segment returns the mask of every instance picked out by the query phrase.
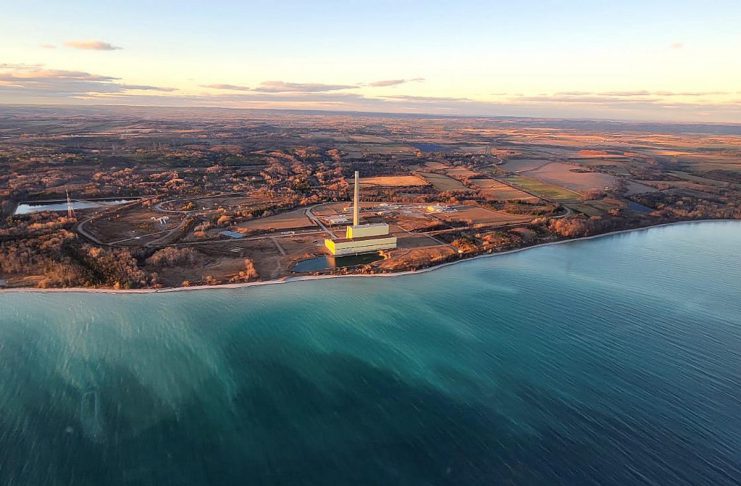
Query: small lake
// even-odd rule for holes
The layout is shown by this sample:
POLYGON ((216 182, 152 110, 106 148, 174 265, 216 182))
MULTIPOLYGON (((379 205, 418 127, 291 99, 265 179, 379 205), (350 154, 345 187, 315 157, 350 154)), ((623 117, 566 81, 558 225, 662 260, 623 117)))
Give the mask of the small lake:
MULTIPOLYGON (((45 203, 38 204, 34 203, 20 203, 17 207, 13 215, 23 215, 46 211, 57 212, 67 211, 67 204, 64 200, 59 202, 45 203)), ((118 200, 81 201, 72 201, 72 208, 76 210, 91 209, 123 204, 134 201, 136 199, 120 199, 118 200)))
POLYGON ((336 257, 329 255, 324 255, 300 261, 296 263, 292 269, 292 272, 300 273, 317 271, 334 268, 351 267, 367 264, 383 259, 381 255, 377 253, 359 255, 336 257))

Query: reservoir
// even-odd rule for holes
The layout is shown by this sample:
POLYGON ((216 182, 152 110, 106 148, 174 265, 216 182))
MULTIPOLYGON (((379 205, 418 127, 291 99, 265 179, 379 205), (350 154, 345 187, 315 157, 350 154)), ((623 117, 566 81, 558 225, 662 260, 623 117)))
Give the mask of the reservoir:
POLYGON ((384 278, 344 278, 245 288, 145 294, 42 293, 0 292, 0 484, 211 485, 274 484, 606 484, 733 485, 741 482, 741 222, 706 222, 667 226, 469 261, 422 274, 384 278))

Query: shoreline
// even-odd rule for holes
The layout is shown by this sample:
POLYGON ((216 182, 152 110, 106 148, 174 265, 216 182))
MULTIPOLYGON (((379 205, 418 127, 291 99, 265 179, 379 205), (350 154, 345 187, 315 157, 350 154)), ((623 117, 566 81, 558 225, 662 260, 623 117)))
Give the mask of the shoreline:
POLYGON ((446 262, 417 270, 407 270, 399 272, 368 274, 359 274, 288 276, 271 280, 229 284, 143 289, 124 289, 75 287, 63 288, 45 288, 25 287, 0 289, 0 294, 29 292, 38 293, 57 293, 61 292, 74 293, 129 294, 141 294, 162 293, 243 288, 321 280, 344 278, 396 277, 423 274, 454 265, 479 259, 508 255, 544 247, 584 241, 670 226, 685 224, 716 222, 737 222, 741 224, 741 220, 733 219, 701 219, 699 220, 678 221, 636 228, 620 230, 594 235, 548 242, 499 252, 482 254, 467 258, 446 262))

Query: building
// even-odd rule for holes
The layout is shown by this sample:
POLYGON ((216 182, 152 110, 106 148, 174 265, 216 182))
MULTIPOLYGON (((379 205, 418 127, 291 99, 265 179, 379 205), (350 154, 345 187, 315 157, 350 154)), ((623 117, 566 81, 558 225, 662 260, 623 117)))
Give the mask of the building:
POLYGON ((346 239, 361 238, 383 236, 389 235, 389 226, 385 223, 375 223, 377 224, 356 225, 348 226, 346 229, 346 239))
POLYGON ((326 217, 326 222, 331 225, 335 225, 348 224, 350 221, 348 217, 344 215, 334 215, 336 216, 331 216, 327 218, 326 217))
POLYGON ((353 224, 347 227, 345 238, 341 238, 325 239, 325 245, 332 255, 340 256, 349 255, 353 255, 397 248, 397 237, 389 235, 389 226, 385 223, 379 223, 359 225, 359 173, 357 170, 354 174, 355 178, 353 208, 353 224))
POLYGON ((387 235, 380 237, 364 237, 351 239, 343 238, 325 240, 325 246, 328 248, 332 255, 339 256, 354 255, 374 252, 396 248, 397 244, 397 237, 387 235))

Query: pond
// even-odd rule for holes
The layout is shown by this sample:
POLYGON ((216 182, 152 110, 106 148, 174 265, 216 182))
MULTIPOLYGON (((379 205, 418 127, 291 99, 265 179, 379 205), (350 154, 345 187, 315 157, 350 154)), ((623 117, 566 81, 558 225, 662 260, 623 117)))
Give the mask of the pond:
MULTIPOLYGON (((17 207, 13 215, 23 215, 46 211, 58 212, 67 210, 67 203, 64 201, 57 201, 53 202, 37 204, 33 203, 20 203, 17 207)), ((78 201, 72 201, 72 208, 76 210, 89 209, 124 204, 133 201, 133 199, 119 199, 117 200, 78 201)))
POLYGON ((381 255, 377 253, 371 253, 367 254, 349 256, 337 257, 329 255, 324 255, 300 261, 295 264, 291 271, 298 273, 318 271, 327 269, 345 267, 352 267, 366 264, 383 259, 381 255))

